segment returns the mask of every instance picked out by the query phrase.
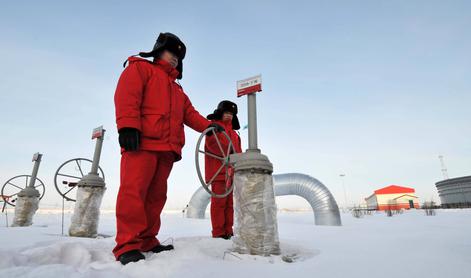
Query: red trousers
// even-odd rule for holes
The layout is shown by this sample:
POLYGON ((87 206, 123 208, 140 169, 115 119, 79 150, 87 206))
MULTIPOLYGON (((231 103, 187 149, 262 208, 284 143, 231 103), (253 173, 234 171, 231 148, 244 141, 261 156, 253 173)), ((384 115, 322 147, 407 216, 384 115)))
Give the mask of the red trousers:
POLYGON ((156 237, 160 228, 160 215, 166 202, 167 196, 167 181, 173 165, 175 157, 172 152, 136 151, 132 152, 123 152, 121 159, 120 186, 117 199, 116 212, 117 224, 116 247, 112 250, 117 259, 123 253, 132 250, 138 250, 145 252, 160 244, 156 237))
MULTIPOLYGON (((210 211, 211 215, 212 231, 212 236, 215 237, 233 234, 233 193, 231 192, 227 197, 223 198, 219 198, 211 197, 211 204, 210 211)), ((224 181, 220 182, 216 181, 212 183, 212 191, 218 194, 222 194, 226 191, 226 187, 224 181)))

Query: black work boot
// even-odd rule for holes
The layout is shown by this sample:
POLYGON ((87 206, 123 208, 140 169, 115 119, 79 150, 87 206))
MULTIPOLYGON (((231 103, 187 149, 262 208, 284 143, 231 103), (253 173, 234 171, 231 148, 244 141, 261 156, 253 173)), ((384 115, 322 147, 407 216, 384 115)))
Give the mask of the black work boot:
POLYGON ((173 248, 175 247, 171 244, 167 245, 158 245, 151 249, 150 251, 152 251, 154 253, 159 253, 163 251, 167 251, 175 249, 173 248))
POLYGON ((145 259, 145 256, 138 250, 131 250, 129 251, 124 253, 120 255, 118 259, 121 263, 121 264, 125 265, 131 262, 136 262, 140 260, 145 259))
POLYGON ((226 240, 228 240, 232 238, 233 234, 227 234, 221 237, 224 238, 226 240))

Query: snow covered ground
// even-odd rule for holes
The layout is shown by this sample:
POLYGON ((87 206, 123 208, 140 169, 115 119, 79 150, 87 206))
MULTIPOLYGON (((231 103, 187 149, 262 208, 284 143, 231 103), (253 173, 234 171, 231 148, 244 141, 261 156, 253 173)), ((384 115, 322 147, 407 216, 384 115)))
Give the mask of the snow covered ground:
MULTIPOLYGON (((40 211, 35 215, 33 227, 6 228, 3 213, 0 217, 0 277, 69 277, 238 277, 321 277, 471 277, 471 210, 437 210, 437 216, 425 216, 423 211, 411 211, 388 218, 383 212, 357 219, 348 214, 342 214, 343 226, 337 227, 315 226, 312 212, 280 212, 278 216, 280 240, 283 254, 294 258, 294 262, 288 264, 279 256, 264 258, 225 253, 231 246, 231 241, 210 238, 210 223, 208 219, 200 220, 183 218, 181 213, 166 213, 163 217, 163 224, 159 239, 173 238, 176 250, 157 254, 146 254, 146 260, 124 266, 115 261, 111 251, 114 245, 115 222, 113 212, 102 213, 99 230, 102 236, 96 239, 73 238, 61 235, 61 214, 56 212, 40 211)), ((65 231, 69 226, 70 216, 70 212, 66 216, 65 231)))

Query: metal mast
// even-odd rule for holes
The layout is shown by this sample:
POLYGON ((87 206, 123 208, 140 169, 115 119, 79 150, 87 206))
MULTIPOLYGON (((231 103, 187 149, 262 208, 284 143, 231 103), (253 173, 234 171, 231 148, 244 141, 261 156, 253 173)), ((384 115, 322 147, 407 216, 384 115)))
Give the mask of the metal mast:
POLYGON ((439 155, 438 157, 440 160, 441 165, 441 169, 443 176, 445 180, 449 178, 446 166, 445 167, 444 159, 443 155, 439 155))

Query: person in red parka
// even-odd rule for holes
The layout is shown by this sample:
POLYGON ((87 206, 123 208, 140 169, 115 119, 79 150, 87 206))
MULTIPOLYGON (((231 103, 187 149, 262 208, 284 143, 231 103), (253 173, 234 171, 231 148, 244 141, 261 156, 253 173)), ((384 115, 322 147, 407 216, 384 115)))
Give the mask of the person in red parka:
MULTIPOLYGON (((210 206, 212 229, 212 237, 219 238, 230 239, 233 235, 233 196, 232 192, 227 197, 221 198, 211 197, 211 208, 210 206)), ((237 105, 230 101, 225 100, 220 103, 214 113, 207 116, 207 118, 216 124, 222 126, 231 140, 236 153, 241 153, 241 140, 236 130, 240 129, 240 125, 237 116, 237 105)), ((229 168, 228 178, 226 181, 226 171, 225 167, 221 168, 223 162, 206 154, 205 159, 205 179, 207 183, 211 181, 211 188, 214 193, 219 194, 223 194, 233 181, 233 173, 232 168, 229 168)), ((214 135, 210 134, 206 136, 205 145, 205 151, 218 156, 224 156, 221 148, 226 152, 230 143, 222 133, 216 135, 219 140, 221 146, 219 146, 214 135)))
POLYGON ((116 120, 121 150, 120 186, 117 198, 116 210, 117 226, 116 245, 113 252, 117 260, 124 264, 137 261, 145 258, 141 252, 159 252, 173 249, 173 245, 162 245, 156 237, 160 228, 160 215, 166 202, 167 182, 173 163, 181 159, 181 150, 185 143, 184 124, 199 132, 213 125, 218 132, 224 129, 220 126, 213 124, 197 112, 179 84, 174 81, 182 78, 182 61, 185 57, 186 47, 178 37, 170 33, 161 33, 152 51, 138 53, 142 58, 153 57, 153 61, 135 57, 128 58, 129 64, 120 76, 115 93, 116 120))

